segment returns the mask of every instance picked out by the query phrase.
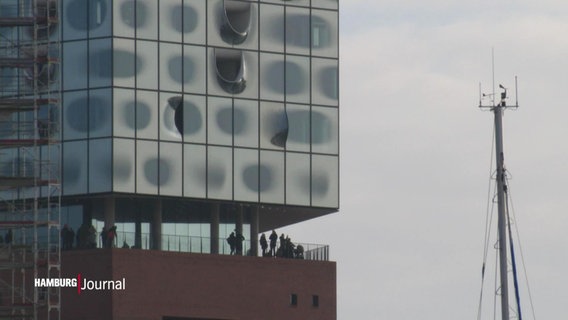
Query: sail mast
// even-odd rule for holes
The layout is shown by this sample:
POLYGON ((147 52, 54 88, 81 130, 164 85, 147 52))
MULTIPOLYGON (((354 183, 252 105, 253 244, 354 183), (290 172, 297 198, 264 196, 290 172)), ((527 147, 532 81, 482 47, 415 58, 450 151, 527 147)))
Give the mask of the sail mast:
MULTIPOLYGON (((503 138, 503 126, 502 122, 503 112, 509 108, 518 108, 518 102, 511 106, 507 106, 506 102, 507 96, 507 89, 503 86, 499 84, 499 88, 503 90, 500 94, 500 99, 497 105, 495 103, 495 93, 489 94, 480 94, 480 103, 479 107, 483 109, 488 109, 494 113, 496 161, 497 200, 498 204, 498 241, 500 281, 501 309, 501 320, 509 320, 509 301, 508 268, 507 233, 508 219, 506 197, 507 190, 506 179, 506 173, 504 163, 503 138), (488 106, 482 105, 483 97, 492 97, 492 104, 488 106)), ((516 86, 516 76, 515 78, 515 88, 516 86)))
POLYGON ((495 126, 496 170, 498 211, 498 243, 499 255, 500 277, 501 308, 502 320, 509 320, 509 312, 508 267, 506 234, 507 218, 505 210, 506 205, 505 200, 505 187, 506 189, 505 178, 503 144, 502 121, 502 115, 503 111, 506 107, 506 89, 500 85, 500 87, 504 90, 501 94, 501 100, 499 104, 493 107, 495 126))

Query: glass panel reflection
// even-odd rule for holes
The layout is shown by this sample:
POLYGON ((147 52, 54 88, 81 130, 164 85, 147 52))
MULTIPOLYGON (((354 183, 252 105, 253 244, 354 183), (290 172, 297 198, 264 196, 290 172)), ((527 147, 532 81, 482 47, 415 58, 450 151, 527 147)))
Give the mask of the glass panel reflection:
POLYGON ((185 92, 198 93, 205 93, 206 91, 205 85, 206 75, 206 68, 207 64, 206 59, 206 51, 204 47, 185 45, 183 48, 183 58, 179 57, 177 59, 181 60, 179 64, 183 69, 181 77, 179 79, 183 84, 183 89, 185 92))
POLYGON ((288 119, 283 103, 265 102, 261 102, 260 109, 260 147, 266 149, 285 149, 288 136, 288 119))
POLYGON ((184 141, 189 142, 205 142, 206 136, 206 127, 205 123, 206 107, 205 98, 200 96, 185 95, 181 105, 176 110, 175 116, 176 126, 183 135, 184 141))
POLYGON ((63 126, 64 140, 86 138, 88 131, 88 108, 89 100, 87 91, 79 91, 77 92, 73 92, 65 93, 63 97, 63 120, 64 118, 63 126))
POLYGON ((311 181, 312 201, 313 206, 329 207, 334 208, 338 207, 339 201, 339 190, 338 186, 339 182, 339 164, 338 157, 332 156, 312 155, 312 177, 311 181))
POLYGON ((233 119, 234 127, 234 146, 258 147, 258 131, 259 127, 258 120, 259 120, 258 113, 258 101, 234 99, 233 119))
POLYGON ((260 71, 261 69, 260 78, 260 95, 261 99, 270 100, 284 101, 284 83, 285 75, 284 77, 285 70, 284 55, 272 54, 263 54, 260 55, 260 71))
POLYGON ((338 0, 312 0, 312 5, 313 7, 322 8, 334 9, 338 9, 338 0))
POLYGON ((308 154, 286 152, 286 204, 299 205, 309 205, 311 193, 310 184, 311 177, 310 174, 310 155, 308 154))
POLYGON ((313 10, 312 13, 311 25, 312 33, 311 39, 312 43, 312 54, 317 56, 338 57, 338 47, 337 43, 338 34, 337 30, 338 22, 338 16, 337 12, 320 10, 313 10))
POLYGON ((286 101, 300 103, 309 103, 310 99, 310 83, 309 79, 310 61, 307 57, 294 56, 286 55, 285 72, 286 81, 285 83, 286 101))
POLYGON ((339 126, 338 117, 338 108, 313 107, 311 120, 312 124, 311 128, 312 144, 312 152, 338 154, 339 143, 338 130, 339 126))
POLYGON ((271 5, 261 4, 260 7, 261 14, 260 15, 260 49, 264 51, 283 52, 284 50, 284 7, 271 5))
POLYGON ((199 197, 204 198, 206 195, 206 178, 207 174, 206 167, 206 147, 202 145, 185 144, 183 148, 184 156, 183 166, 184 176, 183 195, 187 197, 199 197))
POLYGON ((92 90, 87 94, 80 92, 69 93, 65 95, 65 102, 64 117, 65 121, 64 126, 65 138, 69 139, 86 137, 88 133, 90 137, 95 137, 110 136, 112 126, 111 103, 111 89, 102 89, 100 90, 92 90))
MULTIPOLYGON (((110 86, 112 83, 112 74, 111 70, 112 62, 112 51, 111 47, 112 43, 110 38, 105 39, 89 40, 89 85, 91 88, 95 87, 110 86)), ((66 51, 65 61, 66 60, 68 51, 66 51)), ((84 74, 82 76, 84 79, 84 74)))
POLYGON ((136 61, 136 84, 138 88, 155 90, 158 85, 158 76, 157 78, 158 70, 158 46, 156 42, 152 41, 140 41, 136 41, 137 56, 136 61))
POLYGON ((136 121, 136 107, 134 90, 118 89, 113 89, 113 120, 114 122, 113 135, 121 137, 135 137, 136 121))
MULTIPOLYGON (((87 41, 78 41, 76 42, 68 42, 63 44, 63 49, 65 53, 65 58, 63 61, 63 77, 64 81, 63 85, 65 90, 70 90, 86 88, 87 86, 87 77, 86 77, 88 65, 87 45, 87 41)), ((5 71, 9 69, 1 69, 5 71)))
MULTIPOLYGON (((160 90, 177 91, 181 92, 182 85, 184 82, 183 63, 190 59, 182 56, 182 45, 168 44, 160 43, 160 90)), ((153 59, 157 59, 154 56, 153 59)))
POLYGON ((136 26, 137 38, 156 40, 158 36, 158 1, 152 0, 135 0, 136 12, 135 21, 133 21, 135 28, 136 26))
POLYGON ((156 92, 138 90, 136 93, 136 127, 137 131, 136 133, 138 138, 154 139, 158 139, 158 113, 159 109, 158 100, 158 96, 156 92))
POLYGON ((289 125, 288 139, 286 146, 287 150, 302 151, 310 151, 310 107, 306 105, 297 105, 287 104, 286 108, 289 125))
MULTIPOLYGON (((173 28, 179 32, 183 32, 183 42, 188 43, 205 44, 206 40, 206 8, 206 0, 193 0, 189 2, 184 0, 183 7, 182 22, 181 24, 173 18, 172 21, 173 28)), ((207 0, 208 3, 212 1, 207 0)))
POLYGON ((137 140, 136 145, 136 189, 137 193, 148 194, 157 194, 160 176, 158 175, 160 162, 158 156, 158 146, 157 142, 137 140))
POLYGON ((88 25, 88 21, 87 17, 88 13, 88 1, 80 0, 67 0, 62 2, 62 8, 66 18, 62 19, 63 23, 63 40, 83 39, 87 38, 88 25))
POLYGON ((112 172, 112 166, 111 139, 98 139, 94 140, 89 140, 89 193, 107 192, 111 192, 112 172))
POLYGON ((135 192, 135 180, 134 171, 135 161, 134 157, 135 153, 135 144, 134 140, 120 139, 113 139, 113 191, 120 192, 135 192))
POLYGON ((87 157, 88 153, 87 146, 87 141, 78 141, 74 142, 67 142, 63 144, 63 191, 63 195, 69 195, 85 193, 87 192, 87 174, 88 176, 87 157))
POLYGON ((88 115, 89 119, 88 128, 90 138, 97 137, 110 136, 112 131, 112 113, 111 109, 112 105, 111 94, 112 93, 111 89, 100 89, 98 90, 93 90, 89 91, 88 108, 88 115))
POLYGON ((114 32, 113 30, 114 35, 119 36, 130 37, 134 37, 135 25, 135 0, 113 0, 113 14, 114 18, 113 22, 114 32))
POLYGON ((182 144, 178 143, 160 143, 159 177, 160 185, 160 189, 159 191, 161 195, 180 196, 182 195, 182 144))
POLYGON ((309 54, 310 46, 310 33, 305 31, 310 29, 310 14, 308 9, 292 7, 287 7, 286 12, 286 53, 305 54, 309 54))
POLYGON ((111 36, 111 18, 112 14, 111 1, 113 0, 90 0, 89 3, 89 20, 88 18, 90 28, 89 33, 90 38, 106 36, 111 36))
POLYGON ((235 200, 250 201, 258 201, 260 188, 259 179, 259 170, 261 170, 258 165, 258 151, 245 149, 235 148, 234 153, 235 160, 234 167, 235 176, 234 177, 234 193, 235 200))
POLYGON ((136 55, 134 51, 134 41, 122 39, 114 39, 113 58, 113 67, 114 85, 123 86, 134 87, 136 70, 136 66, 142 65, 143 61, 138 57, 136 55))
POLYGON ((233 129, 232 112, 233 108, 232 99, 224 98, 208 98, 208 102, 207 106, 208 110, 208 143, 212 144, 231 145, 233 144, 233 129))
POLYGON ((233 188, 233 178, 232 149, 224 147, 208 147, 208 155, 207 159, 208 163, 207 172, 208 196, 210 198, 232 200, 233 196, 232 194, 233 188))
POLYGON ((338 80, 338 61, 334 59, 320 59, 314 58, 312 61, 312 102, 315 104, 337 106, 339 99, 338 80))
POLYGON ((260 201, 264 203, 284 203, 284 152, 261 151, 260 156, 259 181, 260 183, 260 201))

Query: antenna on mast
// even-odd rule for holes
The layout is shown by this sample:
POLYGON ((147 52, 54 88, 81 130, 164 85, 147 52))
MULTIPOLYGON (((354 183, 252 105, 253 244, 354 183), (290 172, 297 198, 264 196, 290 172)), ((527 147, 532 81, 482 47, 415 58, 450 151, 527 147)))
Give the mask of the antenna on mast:
POLYGON ((483 93, 482 90, 481 81, 479 84, 479 108, 486 110, 493 111, 494 108, 498 106, 503 107, 510 109, 518 109, 518 99, 517 80, 517 76, 515 76, 515 104, 509 106, 506 104, 506 100, 508 97, 507 92, 507 88, 500 84, 499 83, 499 88, 503 90, 501 94, 501 99, 496 106, 495 99, 496 94, 495 89, 495 77, 494 48, 492 48, 491 55, 492 59, 491 63, 492 67, 492 93, 483 93), (490 98, 490 104, 484 105, 483 103, 486 98, 490 98))
POLYGON ((517 76, 515 76, 514 84, 515 88, 515 103, 510 105, 507 104, 507 100, 509 99, 508 88, 503 85, 504 84, 499 84, 499 88, 503 91, 500 94, 500 98, 499 103, 495 104, 495 96, 496 96, 495 92, 491 93, 483 93, 481 87, 481 82, 479 85, 479 108, 483 110, 494 111, 495 108, 508 109, 516 109, 519 107, 518 102, 517 76), (487 98, 490 99, 489 103, 486 102, 487 98))

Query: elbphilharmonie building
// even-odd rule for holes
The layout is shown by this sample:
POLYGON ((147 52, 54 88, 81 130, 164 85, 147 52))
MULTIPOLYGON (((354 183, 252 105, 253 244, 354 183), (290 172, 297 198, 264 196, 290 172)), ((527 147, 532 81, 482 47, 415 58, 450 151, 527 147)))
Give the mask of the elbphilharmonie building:
MULTIPOLYGON (((1 299, 11 313, 53 318, 116 319, 335 319, 335 263, 329 261, 329 246, 309 243, 309 239, 290 239, 296 251, 286 259, 280 239, 274 253, 266 254, 259 243, 260 235, 299 222, 335 212, 339 209, 339 89, 338 0, 0 0, 0 18, 2 87, 0 97, 3 115, 2 150, 0 183, 5 212, 1 233, 11 231, 15 238, 7 256, 32 257, 35 276, 57 277, 126 278, 126 291, 88 292, 78 295, 71 289, 11 291, 30 308, 13 306, 17 303, 1 299), (243 236, 242 250, 236 254, 226 239, 233 233, 243 236), (113 227, 115 235, 108 250, 103 236, 113 227), (75 237, 68 246, 62 235, 72 229, 75 237), (179 289, 184 299, 162 287, 179 289), (36 221, 45 215, 44 229, 36 221), (29 134, 21 130, 29 123, 29 134), (16 243, 24 248, 17 254, 16 243)), ((23 265, 6 263, 7 269, 23 269, 23 265)), ((22 275, 14 281, 28 286, 22 275)))

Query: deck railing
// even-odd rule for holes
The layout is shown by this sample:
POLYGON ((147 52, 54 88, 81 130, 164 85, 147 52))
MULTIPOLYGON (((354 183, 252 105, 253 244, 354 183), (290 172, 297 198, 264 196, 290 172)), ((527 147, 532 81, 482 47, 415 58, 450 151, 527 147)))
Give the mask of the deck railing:
MULTIPOLYGON (((162 235, 162 239, 161 250, 166 251, 210 254, 212 252, 211 247, 211 238, 206 237, 175 235, 162 235)), ((302 243, 293 243, 293 248, 292 253, 284 254, 279 245, 275 248, 276 254, 271 254, 268 248, 265 257, 286 258, 301 259, 315 261, 329 261, 329 245, 302 243)), ((140 243, 136 247, 135 232, 122 232, 118 231, 113 247, 149 250, 154 247, 149 233, 140 233, 140 243)), ((28 247, 30 251, 33 239, 29 237, 23 237, 16 229, 10 245, 15 248, 22 247, 28 247)), ((221 238, 218 241, 219 254, 226 255, 237 254, 231 252, 231 248, 225 239, 221 238)), ((38 236, 38 245, 41 250, 47 250, 47 239, 46 235, 42 234, 38 236)), ((246 239, 243 243, 242 255, 246 255, 250 256, 250 241, 246 239)), ((97 233, 96 248, 101 248, 103 247, 100 235, 97 233)), ((0 241, 0 248, 8 247, 4 241, 0 241)), ((76 237, 73 242, 72 249, 77 248, 76 237)), ((82 247, 85 248, 93 248, 89 244, 82 247)), ((259 256, 263 255, 259 244, 259 256)), ((0 232, 0 237, 4 238, 4 234, 0 232)), ((66 250, 66 246, 61 246, 62 250, 66 250)))
MULTIPOLYGON (((161 250, 166 251, 200 253, 211 253, 211 238, 207 237, 176 235, 162 235, 161 250)), ((323 261, 329 261, 329 246, 318 244, 294 243, 295 255, 286 257, 291 258, 296 258, 308 260, 323 261)), ((140 243, 136 246, 135 232, 117 232, 117 237, 114 245, 119 248, 123 247, 143 249, 149 249, 153 247, 150 234, 144 232, 140 236, 140 243)), ((225 239, 221 238, 217 240, 218 242, 219 254, 231 255, 231 248, 225 239)), ((246 239, 243 243, 243 255, 250 255, 250 241, 246 239)), ((103 245, 99 236, 97 247, 101 248, 103 245)), ((262 253, 259 245, 259 255, 262 255, 262 253)))

